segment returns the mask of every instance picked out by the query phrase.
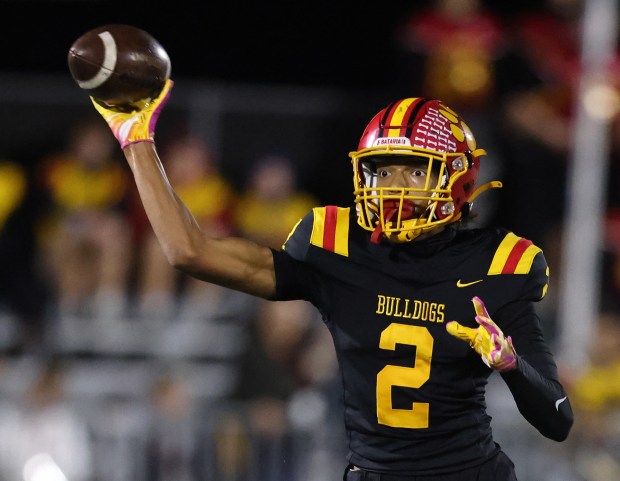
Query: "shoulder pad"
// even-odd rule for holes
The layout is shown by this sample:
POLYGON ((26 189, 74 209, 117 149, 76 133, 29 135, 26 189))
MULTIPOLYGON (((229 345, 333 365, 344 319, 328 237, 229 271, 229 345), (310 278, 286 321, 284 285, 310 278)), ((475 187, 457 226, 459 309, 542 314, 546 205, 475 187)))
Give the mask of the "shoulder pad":
POLYGON ((305 259, 309 246, 311 245, 348 257, 349 217, 350 208, 343 208, 334 206, 315 207, 293 228, 282 248, 293 257, 299 260, 305 259))
POLYGON ((311 244, 323 249, 331 251, 348 258, 349 219, 350 208, 344 208, 333 206, 327 206, 325 207, 318 207, 313 209, 314 216, 314 220, 312 232, 310 240, 311 244))
POLYGON ((534 259, 538 253, 543 251, 529 240, 518 236, 513 233, 509 232, 503 239, 496 250, 487 275, 514 274, 528 274, 531 270, 534 259))
POLYGON ((545 296, 548 288, 549 268, 541 249, 529 240, 508 232, 501 241, 495 252, 490 266, 487 275, 491 276, 498 275, 524 275, 527 279, 523 286, 523 293, 528 297, 539 300, 545 296))

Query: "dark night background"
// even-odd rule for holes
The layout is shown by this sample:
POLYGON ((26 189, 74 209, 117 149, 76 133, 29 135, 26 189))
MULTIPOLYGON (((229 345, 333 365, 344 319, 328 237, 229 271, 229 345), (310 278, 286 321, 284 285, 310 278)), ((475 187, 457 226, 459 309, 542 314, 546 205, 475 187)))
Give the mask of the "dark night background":
MULTIPOLYGON (((384 84, 388 73, 381 66, 388 60, 395 27, 410 13, 429 4, 428 0, 416 1, 392 0, 383 2, 319 1, 304 2, 290 1, 210 1, 198 2, 176 1, 149 2, 90 0, 49 0, 45 1, 3 0, 0 4, 0 44, 2 51, 0 70, 11 72, 40 72, 67 73, 66 54, 71 43, 87 30, 108 23, 128 23, 147 30, 157 38, 172 58, 173 76, 207 78, 211 80, 328 85, 350 88, 363 87, 377 88, 384 84)), ((507 19, 516 12, 537 5, 534 1, 491 2, 487 0, 484 4, 507 19)))
MULTIPOLYGON (((167 124, 175 123, 172 105, 182 103, 196 85, 244 86, 274 89, 291 87, 346 94, 349 103, 335 107, 343 113, 329 118, 294 116, 290 118, 264 115, 226 116, 225 133, 244 128, 244 143, 225 135, 218 139, 225 146, 218 151, 222 170, 238 187, 242 188, 250 159, 276 150, 295 159, 299 169, 300 187, 313 191, 325 203, 347 203, 351 201, 349 151, 355 148, 365 125, 376 112, 394 98, 419 95, 416 89, 395 87, 398 67, 396 48, 398 27, 411 15, 431 5, 431 1, 392 0, 384 2, 318 1, 306 2, 271 0, 202 2, 176 1, 160 2, 95 0, 0 0, 0 90, 2 86, 2 74, 17 75, 49 74, 60 80, 77 98, 81 93, 74 86, 67 67, 67 52, 72 43, 87 30, 109 23, 125 23, 147 30, 162 44, 171 58, 175 92, 165 115, 159 123, 158 138, 165 141, 167 124), (267 138, 265 131, 278 133, 277 141, 267 138)), ((36 163, 43 152, 61 148, 69 122, 59 119, 51 124, 48 116, 27 113, 29 92, 38 93, 38 98, 58 100, 45 82, 34 80, 32 87, 20 81, 20 98, 26 97, 26 102, 11 102, 12 89, 3 94, 9 105, 0 116, 0 125, 4 125, 4 139, 0 139, 0 151, 30 164, 36 163), (39 134, 35 139, 30 135, 33 130, 39 134)), ((482 5, 508 23, 516 14, 541 5, 533 0, 500 2, 482 0, 482 5)), ((69 114, 72 107, 63 104, 55 113, 69 114)), ((76 104, 88 110, 87 101, 76 104)), ((295 98, 285 108, 295 108, 295 98)), ((256 101, 270 101, 266 95, 256 101)))

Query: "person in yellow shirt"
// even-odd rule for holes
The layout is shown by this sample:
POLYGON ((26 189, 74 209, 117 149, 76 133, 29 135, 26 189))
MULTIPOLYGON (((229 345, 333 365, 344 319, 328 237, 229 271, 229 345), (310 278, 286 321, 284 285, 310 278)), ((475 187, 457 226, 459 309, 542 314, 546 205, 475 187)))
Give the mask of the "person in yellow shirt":
POLYGON ((591 423, 590 429, 583 430, 589 436, 597 436, 602 432, 606 432, 614 426, 606 420, 612 411, 620 412, 620 315, 612 312, 605 312, 599 317, 589 357, 589 363, 582 373, 572 381, 570 389, 575 407, 582 413, 580 417, 586 424, 591 423))
POLYGON ((618 421, 620 414, 620 315, 615 311, 603 311, 599 317, 590 346, 589 361, 581 373, 569 383, 568 388, 575 410, 575 427, 572 441, 573 447, 575 469, 587 479, 620 479, 620 463, 617 459, 617 441, 620 437, 620 425, 618 421))
POLYGON ((258 159, 250 177, 246 189, 237 205, 235 212, 235 221, 241 233, 246 237, 274 248, 280 248, 286 239, 292 228, 312 207, 317 205, 317 201, 312 194, 299 190, 297 186, 296 172, 292 160, 284 156, 268 155, 258 159))
POLYGON ((116 318, 124 315, 130 265, 131 231, 126 212, 126 202, 129 184, 127 170, 115 154, 113 139, 99 123, 86 121, 77 123, 69 134, 64 151, 47 155, 40 164, 42 186, 48 199, 49 207, 42 234, 43 246, 47 253, 48 267, 55 286, 59 315, 64 316, 116 318))
MULTIPOLYGON (((202 227, 206 228, 223 236, 232 234, 235 229, 233 219, 233 202, 235 198, 232 186, 219 172, 212 151, 204 139, 195 136, 187 135, 168 144, 163 154, 163 159, 170 176, 170 181, 202 227)), ((157 318, 165 320, 174 316, 191 317, 208 315, 215 307, 223 291, 221 287, 197 281, 182 274, 169 265, 152 230, 148 225, 139 248, 141 252, 137 297, 139 317, 150 319, 157 318)))

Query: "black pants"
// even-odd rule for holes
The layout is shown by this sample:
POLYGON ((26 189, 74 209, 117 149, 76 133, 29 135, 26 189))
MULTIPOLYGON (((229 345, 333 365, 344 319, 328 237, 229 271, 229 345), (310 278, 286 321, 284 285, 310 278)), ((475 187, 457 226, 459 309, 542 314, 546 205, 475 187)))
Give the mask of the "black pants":
POLYGON ((385 474, 360 470, 352 471, 350 466, 346 469, 343 481, 517 481, 513 463, 506 454, 500 451, 498 454, 481 465, 471 468, 452 473, 432 475, 408 476, 385 474))

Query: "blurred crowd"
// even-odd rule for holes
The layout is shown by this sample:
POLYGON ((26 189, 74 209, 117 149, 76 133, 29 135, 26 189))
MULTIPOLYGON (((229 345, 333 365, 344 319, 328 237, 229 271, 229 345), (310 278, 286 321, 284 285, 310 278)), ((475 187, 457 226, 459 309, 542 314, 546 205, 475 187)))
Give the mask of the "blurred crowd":
MULTIPOLYGON (((102 121, 88 117, 69 130, 62 149, 44 155, 31 167, 12 159, 0 159, 0 312, 3 361, 0 370, 0 481, 41 479, 79 481, 119 480, 322 481, 338 478, 344 460, 335 359, 329 336, 313 307, 301 302, 269 303, 183 276, 168 265, 149 225, 119 147, 102 121), (130 380, 121 388, 92 388, 97 379, 81 370, 92 362, 109 363, 115 359, 147 361, 141 384, 130 380), (208 366, 224 367, 222 374, 200 384, 208 366), (17 365, 25 373, 15 385, 9 370, 17 365), (198 377, 181 367, 189 360, 199 365, 198 377)), ((567 190, 567 168, 573 146, 576 95, 582 67, 580 55, 582 2, 578 0, 547 0, 534 7, 499 12, 480 0, 435 0, 411 11, 394 32, 393 49, 386 57, 386 90, 391 98, 422 96, 442 99, 464 117, 489 155, 483 162, 483 181, 501 179, 505 188, 485 195, 476 207, 479 224, 497 222, 542 246, 550 266, 552 287, 540 310, 543 327, 552 347, 557 337, 557 291, 567 190)), ((528 472, 526 441, 521 445, 525 460, 515 459, 523 481, 599 481, 620 479, 620 200, 614 181, 620 178, 620 50, 608 68, 616 94, 608 106, 617 109, 610 117, 611 140, 605 201, 601 309, 587 367, 578 377, 559 367, 576 409, 576 424, 567 444, 545 451, 539 472, 528 472)), ((247 179, 225 178, 208 139, 182 132, 160 144, 161 158, 174 188, 203 226, 216 235, 245 237, 279 248, 296 222, 322 199, 321 193, 301 189, 295 157, 274 153, 247 160, 247 179)), ((497 436, 508 443, 530 439, 530 430, 498 421, 497 436)), ((343 178, 342 189, 351 189, 350 178, 343 178)), ((501 413, 501 404, 489 404, 501 413)))

